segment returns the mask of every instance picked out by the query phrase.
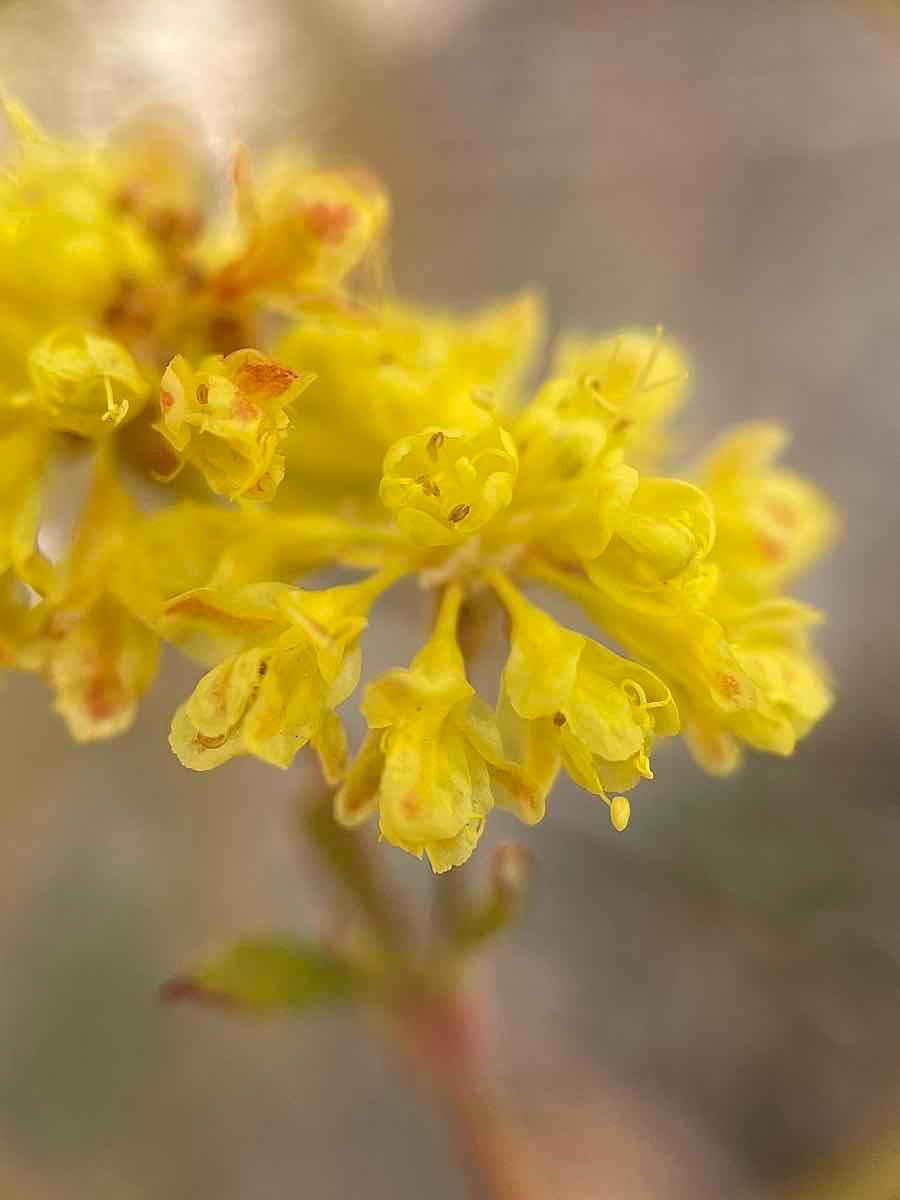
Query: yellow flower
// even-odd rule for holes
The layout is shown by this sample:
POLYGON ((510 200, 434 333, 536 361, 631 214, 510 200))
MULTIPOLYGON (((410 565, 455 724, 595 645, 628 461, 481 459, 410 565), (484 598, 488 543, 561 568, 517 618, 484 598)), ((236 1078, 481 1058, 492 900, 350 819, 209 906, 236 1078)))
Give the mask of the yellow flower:
POLYGON ((526 292, 474 314, 452 317, 395 304, 359 312, 307 316, 278 343, 275 355, 288 366, 316 374, 287 442, 286 452, 290 469, 285 489, 306 503, 323 497, 352 495, 358 504, 370 503, 377 494, 381 463, 389 447, 401 437, 411 436, 434 421, 436 413, 447 427, 469 430, 481 424, 482 413, 471 401, 472 393, 495 403, 500 418, 515 403, 518 385, 537 348, 542 315, 535 295, 526 292), (340 472, 333 471, 334 447, 340 444, 340 472))
POLYGON ((653 334, 643 329, 626 329, 617 334, 600 339, 570 336, 561 339, 554 357, 554 371, 560 375, 592 377, 601 400, 629 426, 629 455, 640 468, 655 465, 666 449, 666 423, 682 404, 688 379, 687 361, 681 348, 671 340, 663 338, 661 328, 653 334))
POLYGON ((319 591, 302 591, 285 584, 270 583, 230 589, 200 589, 175 598, 165 606, 160 625, 168 638, 205 663, 223 659, 203 677, 186 703, 175 713, 169 742, 183 764, 195 770, 209 770, 239 754, 250 754, 282 768, 289 766, 298 750, 311 742, 319 754, 328 777, 336 782, 343 769, 346 753, 343 729, 334 711, 356 688, 361 668, 360 637, 367 624, 369 610, 380 593, 394 581, 398 572, 386 570, 361 582, 319 591))
POLYGON ((623 460, 625 427, 611 408, 599 402, 595 381, 588 376, 554 380, 544 386, 518 419, 513 432, 521 463, 515 499, 515 512, 510 514, 509 536, 546 545, 554 556, 593 559, 605 550, 638 485, 638 473, 623 460))
POLYGON ((613 808, 606 789, 621 791, 631 788, 642 778, 652 778, 649 755, 654 736, 671 736, 679 731, 678 713, 669 690, 653 672, 564 627, 530 602, 502 575, 493 571, 488 578, 507 609, 512 621, 510 654, 503 672, 503 688, 513 710, 523 721, 537 723, 536 737, 557 744, 560 761, 575 781, 610 804, 611 814, 618 828, 624 808, 621 801, 613 808))
POLYGON ((277 514, 252 506, 228 507, 217 504, 182 501, 147 516, 134 531, 130 544, 129 601, 148 623, 157 627, 166 602, 200 588, 233 589, 254 583, 291 580, 314 567, 337 561, 364 569, 382 563, 388 535, 327 514, 277 514))
POLYGON ((678 608, 699 608, 709 599, 718 579, 716 568, 707 561, 715 539, 715 524, 712 505, 703 491, 688 482, 672 479, 642 478, 616 524, 615 533, 604 552, 596 559, 586 564, 586 570, 595 584, 621 603, 649 612, 678 608))
POLYGON ((48 329, 72 323, 88 327, 99 326, 127 280, 131 287, 157 280, 161 264, 149 239, 119 203, 120 177, 102 151, 92 147, 53 140, 38 130, 21 108, 7 101, 6 113, 14 132, 13 152, 0 175, 0 383, 19 389, 27 383, 27 353, 48 329))
POLYGON ((31 426, 19 416, 13 427, 0 433, 0 580, 9 571, 39 592, 44 592, 49 585, 49 566, 38 552, 36 546, 39 523, 42 477, 50 448, 46 432, 31 426))
POLYGON ((150 240, 168 255, 181 252, 201 234, 205 222, 204 207, 211 191, 207 159, 199 129, 176 109, 156 108, 132 116, 116 133, 107 155, 118 182, 117 198, 120 210, 137 220, 150 240))
POLYGON ((695 485, 671 479, 642 478, 626 461, 633 422, 604 392, 596 377, 583 376, 573 379, 557 379, 546 385, 519 419, 514 431, 520 458, 520 472, 510 532, 541 544, 553 558, 577 558, 587 563, 599 586, 610 586, 638 604, 694 602, 714 587, 715 575, 704 563, 712 545, 715 533, 712 504, 695 485))
POLYGON ((787 431, 771 423, 753 423, 738 427, 714 446, 701 467, 700 482, 711 499, 716 515, 717 539, 712 561, 719 565, 729 591, 747 602, 770 595, 810 565, 826 549, 834 538, 837 522, 832 506, 817 488, 799 474, 772 465, 788 440, 787 431))
POLYGON ((230 498, 271 500, 284 474, 284 455, 279 451, 291 421, 286 410, 313 378, 299 375, 255 350, 248 349, 205 359, 195 371, 183 357, 173 359, 163 376, 160 396, 161 420, 156 427, 185 461, 201 469, 212 491, 230 498))
POLYGON ((788 755, 830 707, 832 692, 809 635, 819 615, 783 592, 827 545, 837 523, 828 502, 808 481, 776 464, 786 436, 770 423, 741 427, 714 447, 692 483, 663 474, 659 465, 687 380, 685 353, 658 330, 627 329, 606 337, 563 336, 552 354, 552 376, 526 397, 523 389, 542 337, 541 304, 527 291, 462 317, 383 300, 379 267, 390 202, 379 183, 360 171, 321 168, 298 154, 281 154, 254 178, 244 150, 233 161, 234 214, 211 224, 206 156, 192 132, 170 114, 141 118, 105 146, 60 142, 45 136, 16 104, 4 104, 15 137, 0 179, 0 666, 40 673, 76 739, 104 738, 128 728, 155 672, 161 638, 203 663, 207 672, 173 718, 170 741, 182 763, 203 771, 244 753, 284 768, 309 743, 336 785, 336 817, 352 825, 377 809, 383 837, 443 871, 469 858, 495 805, 536 824, 560 769, 606 801, 616 830, 629 822, 628 790, 650 773, 655 740, 680 731, 702 765, 721 774, 737 766, 743 746, 788 755), (365 692, 367 735, 350 771, 338 708, 358 684, 361 638, 377 595, 406 572, 443 594, 435 630, 407 668, 384 672, 365 692), (42 526, 44 486, 62 457, 97 460, 93 486, 61 553, 56 529, 42 526), (511 636, 495 709, 476 696, 463 658, 506 611, 511 636), (564 627, 520 593, 521 579, 536 579, 581 604, 600 628, 596 641, 564 627), (197 469, 168 508, 143 487, 151 512, 141 513, 124 487, 126 468, 165 482, 188 464, 197 469), (365 572, 362 582, 315 591, 294 586, 307 570, 337 567, 365 572), (160 413, 143 412, 150 374, 161 377, 160 413), (368 265, 368 295, 352 281, 368 265))
POLYGON ((55 694, 55 708, 63 717, 73 738, 85 742, 110 738, 130 729, 136 716, 138 701, 151 684, 157 672, 159 645, 158 637, 111 595, 104 593, 85 611, 70 620, 70 614, 57 613, 48 650, 47 676, 55 694))
POLYGON ((337 287, 383 234, 389 215, 388 198, 376 179, 362 170, 319 170, 297 155, 279 155, 268 165, 258 184, 252 178, 247 152, 240 151, 235 163, 234 176, 240 231, 217 255, 224 260, 213 273, 213 286, 218 295, 228 301, 254 294, 270 301, 293 301, 307 293, 327 292, 337 287))
POLYGON ((418 545, 437 547, 458 545, 479 531, 511 502, 517 471, 517 455, 511 436, 488 416, 474 433, 430 427, 393 445, 385 456, 380 492, 382 503, 393 513, 402 532, 418 545))
POLYGON ((506 760, 493 712, 474 694, 455 635, 462 592, 455 584, 446 590, 433 635, 406 670, 392 670, 368 686, 362 708, 371 729, 335 800, 337 818, 353 826, 378 809, 381 834, 394 845, 420 858, 424 852, 437 873, 466 862, 477 844, 494 801, 493 782, 517 792, 528 787, 520 772, 506 760))
POLYGON ((727 632, 737 662, 755 687, 759 705, 735 715, 734 731, 752 746, 782 755, 792 754, 798 742, 828 711, 833 701, 833 696, 824 672, 809 648, 808 629, 821 621, 821 615, 807 605, 788 599, 764 601, 743 617, 730 623, 727 632))
POLYGON ((703 767, 716 774, 728 774, 740 764, 740 741, 772 754, 788 754, 829 708, 833 698, 821 668, 809 648, 807 630, 819 618, 814 609, 791 600, 770 601, 748 611, 727 626, 706 611, 657 611, 651 618, 610 598, 587 580, 553 568, 536 567, 536 574, 578 601, 611 636, 660 675, 670 688, 680 712, 687 744, 703 767))
POLYGON ((138 702, 156 676, 160 639, 132 610, 127 600, 130 581, 130 546, 138 515, 117 480, 114 459, 105 450, 98 458, 95 481, 67 558, 54 569, 51 591, 37 613, 43 620, 38 666, 55 692, 55 705, 76 740, 84 742, 109 738, 127 730, 135 719, 138 702))
POLYGON ((35 407, 52 428, 96 439, 109 433, 142 405, 150 389, 130 353, 121 345, 113 340, 74 328, 61 328, 52 332, 29 352, 28 363, 35 407))

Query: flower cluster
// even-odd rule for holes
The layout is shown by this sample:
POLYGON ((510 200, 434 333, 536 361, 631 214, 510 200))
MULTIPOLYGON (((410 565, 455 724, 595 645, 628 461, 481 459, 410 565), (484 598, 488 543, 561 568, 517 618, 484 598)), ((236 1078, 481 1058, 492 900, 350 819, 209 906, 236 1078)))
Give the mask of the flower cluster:
POLYGON ((375 284, 389 208, 384 189, 369 175, 285 153, 254 172, 244 149, 234 159, 232 216, 210 218, 210 176, 192 130, 173 119, 135 121, 102 146, 63 143, 46 136, 17 105, 6 105, 15 143, 0 191, 0 663, 43 676, 73 737, 86 742, 126 731, 155 674, 161 641, 177 646, 207 670, 171 721, 170 745, 186 767, 206 771, 244 754, 284 768, 309 744, 335 788, 335 819, 351 826, 376 813, 383 838, 443 871, 468 859, 494 806, 537 823, 560 769, 606 804, 615 829, 628 825, 630 788, 652 777, 656 740, 681 734, 703 767, 722 774, 736 767, 744 746, 786 756, 829 708, 832 691, 809 641, 819 613, 785 592, 832 540, 836 517, 815 486, 777 463, 786 435, 774 424, 747 425, 727 435, 689 472, 664 474, 671 422, 687 392, 685 353, 661 332, 629 329, 602 338, 564 336, 551 357, 550 378, 531 392, 527 383, 541 344, 541 305, 530 292, 462 317, 387 301, 375 284), (433 629, 411 663, 368 682, 361 705, 369 731, 353 756, 338 711, 361 680, 363 635, 380 594, 410 576, 432 597, 433 629), (495 697, 479 698, 467 674, 466 635, 495 608, 506 613, 508 652, 495 697), (89 463, 92 480, 70 538, 39 539, 63 460, 89 463), (578 602, 594 635, 565 627, 540 602, 554 590, 578 602), (322 569, 355 574, 318 587, 303 576, 322 569))

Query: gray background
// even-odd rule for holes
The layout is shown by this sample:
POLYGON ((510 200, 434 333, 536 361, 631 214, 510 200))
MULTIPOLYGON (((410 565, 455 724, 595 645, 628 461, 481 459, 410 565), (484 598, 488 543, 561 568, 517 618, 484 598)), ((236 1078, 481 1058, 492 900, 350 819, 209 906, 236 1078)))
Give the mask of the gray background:
MULTIPOLYGON (((592 327, 663 322, 696 356, 696 395, 683 424, 689 447, 736 418, 781 415, 797 430, 791 461, 816 475, 847 513, 840 550, 801 592, 830 612, 824 640, 839 683, 840 705, 792 761, 754 759, 735 780, 709 781, 677 749, 659 756, 657 786, 636 799, 630 832, 617 838, 592 799, 561 784, 545 825, 523 837, 539 852, 540 870, 528 919, 482 982, 495 1016, 498 1072, 559 1197, 777 1196, 794 1176, 897 1113, 900 867, 898 789, 898 383, 900 379, 900 30, 888 13, 819 0, 556 0, 298 0, 109 0, 0 2, 0 78, 58 130, 102 129, 146 99, 192 107, 220 157, 238 134, 259 147, 286 137, 375 166, 394 192, 393 271, 397 289, 428 301, 465 306, 532 281, 543 288, 555 321, 592 327)), ((5 780, 0 848, 0 1192, 18 1197, 115 1198, 462 1197, 464 1184, 440 1117, 361 1029, 340 1018, 262 1025, 156 1006, 155 985, 207 945, 259 927, 314 928, 326 919, 319 881, 291 836, 292 800, 309 776, 241 762, 209 777, 182 772, 165 743, 169 715, 194 675, 172 656, 133 733, 108 747, 71 746, 37 681, 13 679, 4 687, 0 743, 5 780)), ((396 605, 374 631, 371 660, 379 667, 407 652, 396 605)), ((425 870, 385 847, 406 886, 425 898, 425 870)), ((521 832, 501 816, 488 837, 521 832)))

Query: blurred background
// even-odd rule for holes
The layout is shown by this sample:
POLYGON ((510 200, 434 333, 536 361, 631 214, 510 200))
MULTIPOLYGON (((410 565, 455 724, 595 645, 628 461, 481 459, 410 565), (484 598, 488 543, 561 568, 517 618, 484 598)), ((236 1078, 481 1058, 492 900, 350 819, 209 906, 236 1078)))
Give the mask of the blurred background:
MULTIPOLYGON (((658 755, 656 786, 637 798, 628 835, 617 837, 591 797, 560 784, 547 822, 531 834, 497 817, 488 838, 517 836, 537 849, 540 867, 528 916, 482 981, 494 1017, 497 1069, 525 1135, 546 1164, 548 1197, 650 1200, 795 1196, 803 1178, 854 1147, 888 1171, 865 1197, 900 1196, 900 1170, 888 1179, 900 1116, 900 752, 895 695, 900 674, 900 488, 900 22, 892 7, 813 0, 374 0, 0 0, 0 79, 56 130, 102 130, 148 100, 192 109, 222 161, 238 135, 259 147, 287 138, 374 166, 394 195, 393 274, 397 290, 428 302, 465 307, 532 282, 543 288, 554 321, 600 330, 625 323, 664 324, 695 356, 696 394, 682 426, 689 449, 737 418, 781 416, 797 431, 791 462, 817 477, 847 513, 840 550, 801 593, 831 614, 824 640, 841 696, 836 710, 788 762, 754 758, 735 780, 708 780, 677 750, 658 755)), ((0 875, 0 1195, 34 1200, 266 1200, 289 1196, 451 1200, 466 1194, 453 1146, 439 1116, 362 1028, 343 1018, 257 1023, 157 1005, 156 985, 212 944, 268 927, 309 930, 328 920, 319 880, 292 835, 294 797, 311 776, 240 761, 208 777, 182 771, 166 745, 167 720, 194 673, 172 655, 134 730, 112 746, 72 746, 38 682, 18 678, 4 685, 0 748, 4 770, 0 875)), ((405 654, 398 606, 371 639, 375 668, 405 654)), ((405 885, 427 902, 426 868, 385 847, 405 885)))

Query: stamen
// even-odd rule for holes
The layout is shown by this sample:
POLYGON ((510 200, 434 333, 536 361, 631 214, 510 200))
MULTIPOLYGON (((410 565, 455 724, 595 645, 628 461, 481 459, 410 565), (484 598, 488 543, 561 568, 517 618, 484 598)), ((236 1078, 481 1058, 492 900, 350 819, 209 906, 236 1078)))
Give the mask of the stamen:
POLYGON ((642 708, 647 706, 647 698, 644 689, 637 683, 630 679, 626 679, 621 683, 622 690, 628 698, 631 703, 642 708))
POLYGON ((451 510, 448 515, 448 520, 452 523, 457 524, 464 520, 469 514, 471 510, 469 504, 465 503, 460 503, 451 510))
POLYGON ((228 734, 210 737, 198 731, 195 735, 194 740, 203 750, 216 749, 222 746, 227 739, 228 734))
POLYGON ((429 476, 422 474, 417 477, 415 482, 419 485, 425 494, 435 497, 439 497, 441 493, 438 484, 429 476))
POLYGON ((613 797, 610 803, 610 817, 612 825, 616 831, 620 832, 624 831, 629 822, 630 816, 630 803, 626 797, 621 795, 613 797))
POLYGON ((655 332, 655 338, 654 343, 642 367, 629 392, 628 400, 630 400, 641 394, 645 389, 646 382, 650 375, 660 351, 663 337, 663 326, 657 325, 655 332))

